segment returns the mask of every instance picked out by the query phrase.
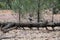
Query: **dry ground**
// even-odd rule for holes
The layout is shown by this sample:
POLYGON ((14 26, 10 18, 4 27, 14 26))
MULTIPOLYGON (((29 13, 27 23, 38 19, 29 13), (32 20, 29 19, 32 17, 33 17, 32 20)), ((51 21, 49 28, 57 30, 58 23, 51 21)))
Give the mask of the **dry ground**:
MULTIPOLYGON (((32 30, 31 30, 28 28, 26 30, 24 30, 21 28, 21 29, 15 29, 10 31, 6 33, 3 33, 2 31, 0 31, 0 40, 60 40, 60 31, 59 32, 60 28, 55 28, 56 29, 56 31, 48 31, 45 28, 40 28, 40 30, 37 30, 36 28, 32 30)), ((18 20, 15 19, 18 19, 18 15, 17 14, 14 15, 13 14, 11 15, 11 14, 10 14, 11 12, 9 12, 10 13, 3 11, 0 12, 0 21, 2 21, 2 22, 7 22, 8 20, 10 22, 12 21, 12 22, 18 22, 18 20), (5 13, 8 13, 8 14, 5 14, 5 13), (2 13, 3 13, 3 14, 2 13), (13 16, 12 15, 13 15, 13 16), (12 19, 12 20, 11 20, 12 19)), ((48 14, 46 15, 45 13, 44 18, 45 18, 45 20, 48 20, 50 22, 52 20, 52 15, 48 15, 48 14)), ((60 18, 60 15, 59 14, 58 15, 54 15, 54 22, 59 22, 60 20, 59 18, 60 18)), ((28 21, 25 18, 23 22, 28 21)), ((51 30, 51 28, 49 28, 51 30)), ((22 19, 23 20, 23 19, 22 19)))
MULTIPOLYGON (((46 28, 40 28, 40 30, 37 30, 36 28, 32 30, 28 29, 23 30, 22 28, 20 29, 15 29, 10 31, 6 33, 4 33, 0 32, 0 38, 3 38, 0 40, 60 40, 60 31, 56 28, 54 28, 58 30, 54 31, 48 31, 44 29, 46 28)), ((50 30, 51 30, 51 29, 50 28, 50 30)))

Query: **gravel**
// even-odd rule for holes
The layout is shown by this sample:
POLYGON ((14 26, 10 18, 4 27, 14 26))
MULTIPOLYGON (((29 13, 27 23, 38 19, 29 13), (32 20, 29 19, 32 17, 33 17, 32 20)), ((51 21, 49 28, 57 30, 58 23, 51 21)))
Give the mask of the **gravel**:
POLYGON ((39 30, 35 29, 32 30, 28 29, 23 30, 22 28, 20 29, 14 29, 6 33, 4 33, 0 31, 0 39, 2 40, 60 40, 60 30, 59 32, 58 28, 54 28, 58 30, 55 31, 52 31, 50 28, 50 31, 49 31, 44 28, 40 28, 39 30), (1 38, 2 38, 3 39, 1 39, 1 38))

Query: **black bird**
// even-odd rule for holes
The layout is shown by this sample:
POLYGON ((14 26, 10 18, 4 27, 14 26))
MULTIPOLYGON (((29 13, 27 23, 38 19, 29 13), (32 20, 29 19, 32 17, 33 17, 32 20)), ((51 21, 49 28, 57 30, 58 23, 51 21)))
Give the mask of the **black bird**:
MULTIPOLYGON (((32 23, 33 19, 32 16, 33 18, 32 14, 29 14, 29 18, 28 18, 30 22, 32 23)), ((30 27, 28 28, 32 29, 32 25, 30 23, 30 27)))
POLYGON ((28 18, 30 22, 33 21, 32 16, 32 14, 29 14, 29 18, 28 18))

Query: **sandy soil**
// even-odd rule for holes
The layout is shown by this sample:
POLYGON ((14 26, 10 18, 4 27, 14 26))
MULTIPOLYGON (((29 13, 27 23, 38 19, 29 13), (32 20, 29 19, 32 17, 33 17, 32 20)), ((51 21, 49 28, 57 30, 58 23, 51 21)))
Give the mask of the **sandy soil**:
MULTIPOLYGON (((30 30, 29 28, 26 28, 26 30, 24 30, 21 28, 21 29, 14 29, 6 33, 4 33, 2 31, 0 31, 0 40, 60 40, 60 31, 59 32, 60 28, 58 28, 56 26, 55 31, 49 31, 44 28, 40 28, 40 30, 38 30, 36 28, 33 28, 33 30, 30 30)), ((14 18, 13 15, 10 12, 8 14, 4 14, 7 13, 7 12, 4 11, 4 13, 0 12, 1 14, 0 14, 0 21, 6 22, 6 21, 9 21, 9 22, 18 22, 18 20, 15 20, 18 19, 18 15, 16 14, 16 15, 14 15, 14 18), (15 19, 15 18, 17 18, 15 19), (17 15, 17 16, 16 15, 17 15)), ((49 15, 48 14, 46 15, 47 14, 43 15, 45 19, 45 20, 48 20, 50 22, 52 20, 52 15, 49 15)), ((54 22, 58 21, 59 23, 60 19, 59 18, 60 18, 60 15, 59 14, 58 15, 54 15, 54 19, 55 21, 54 22)), ((23 21, 23 19, 22 20, 23 22, 28 22, 28 18, 26 18, 27 16, 25 18, 24 21, 23 21)), ((51 28, 48 29, 53 30, 51 28)), ((35 21, 37 20, 35 19, 35 21)))
MULTIPOLYGON (((60 31, 59 30, 53 31, 48 31, 44 29, 46 28, 40 28, 40 30, 34 29, 33 30, 27 29, 23 30, 22 28, 20 29, 15 29, 6 33, 4 33, 0 32, 0 39, 3 40, 60 40, 60 31)), ((50 28, 50 30, 51 30, 51 29, 50 28)))

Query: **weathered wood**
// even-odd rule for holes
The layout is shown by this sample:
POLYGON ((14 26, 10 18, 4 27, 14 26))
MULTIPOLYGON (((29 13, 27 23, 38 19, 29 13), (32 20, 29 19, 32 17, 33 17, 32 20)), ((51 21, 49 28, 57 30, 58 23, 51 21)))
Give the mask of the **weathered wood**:
POLYGON ((15 26, 15 23, 8 23, 1 29, 7 29, 11 27, 15 26))
POLYGON ((3 26, 1 30, 5 32, 11 30, 11 28, 13 28, 17 26, 18 27, 24 27, 22 28, 27 27, 29 27, 31 29, 33 27, 39 28, 40 27, 45 27, 47 31, 48 28, 46 27, 52 27, 53 31, 54 29, 54 27, 57 26, 59 27, 60 25, 60 23, 56 23, 50 22, 52 23, 45 22, 33 23, 15 23, 9 22, 11 23, 6 22, 8 23, 0 23, 2 25, 4 25, 4 28, 3 26))
POLYGON ((51 23, 53 22, 49 23, 45 22, 33 23, 14 23, 10 22, 12 23, 0 23, 2 25, 6 25, 3 27, 10 26, 15 26, 26 27, 39 27, 37 26, 41 27, 50 26, 60 26, 60 23, 51 23))
POLYGON ((42 22, 38 22, 40 23, 1 23, 1 25, 5 26, 1 28, 4 29, 6 29, 17 26, 18 27, 30 27, 28 28, 35 27, 51 27, 60 26, 60 23, 54 23, 50 22, 52 23, 42 22))

